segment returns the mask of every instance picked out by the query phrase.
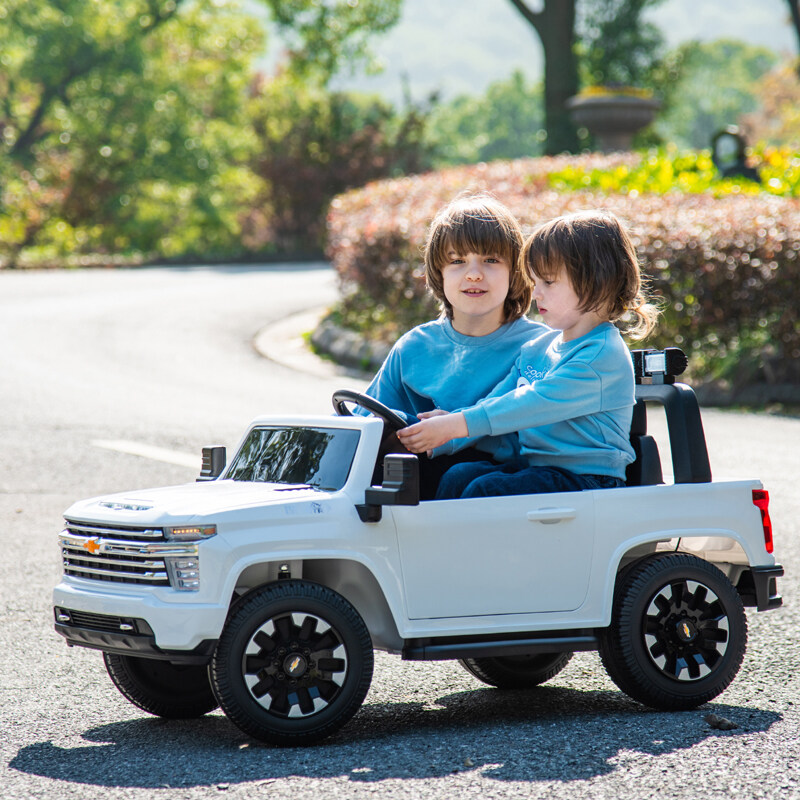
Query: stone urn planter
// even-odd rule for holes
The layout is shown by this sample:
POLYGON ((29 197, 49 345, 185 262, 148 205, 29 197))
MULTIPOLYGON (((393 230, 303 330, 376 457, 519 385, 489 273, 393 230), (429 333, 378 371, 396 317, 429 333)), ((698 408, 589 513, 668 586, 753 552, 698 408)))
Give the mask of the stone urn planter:
POLYGON ((634 134, 651 123, 661 106, 660 101, 635 90, 621 91, 599 89, 595 91, 588 91, 570 98, 566 103, 573 121, 576 125, 587 128, 594 136, 598 150, 602 152, 624 151, 630 150, 634 134))

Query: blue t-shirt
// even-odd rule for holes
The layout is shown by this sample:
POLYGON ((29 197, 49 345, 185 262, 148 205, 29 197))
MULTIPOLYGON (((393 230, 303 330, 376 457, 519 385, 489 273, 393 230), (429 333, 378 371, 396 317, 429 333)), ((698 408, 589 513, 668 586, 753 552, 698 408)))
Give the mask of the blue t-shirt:
MULTIPOLYGON (((396 412, 411 424, 416 421, 419 413, 436 409, 451 411, 472 405, 487 395, 507 373, 525 342, 549 330, 546 326, 523 316, 484 336, 469 336, 457 332, 448 318, 443 317, 416 327, 402 336, 394 345, 366 392, 396 412)), ((500 441, 485 440, 477 446, 503 461, 513 456, 500 441)))
POLYGON ((616 327, 604 322, 582 337, 565 342, 560 331, 550 329, 525 344, 510 373, 484 400, 463 409, 470 438, 455 440, 436 450, 435 454, 453 452, 467 445, 480 446, 475 437, 502 435, 518 431, 520 453, 531 466, 563 467, 577 474, 596 474, 625 479, 625 467, 635 459, 629 438, 635 396, 633 367, 630 353, 616 327))

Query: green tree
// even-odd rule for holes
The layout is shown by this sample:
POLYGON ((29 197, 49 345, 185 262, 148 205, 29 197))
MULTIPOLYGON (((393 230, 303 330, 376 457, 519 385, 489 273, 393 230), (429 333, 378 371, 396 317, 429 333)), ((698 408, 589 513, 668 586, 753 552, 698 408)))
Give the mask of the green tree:
MULTIPOLYGON (((264 191, 263 179, 250 169, 254 149, 261 146, 246 115, 254 56, 262 49, 263 33, 256 21, 241 11, 235 0, 5 0, 0 10, 0 261, 14 266, 22 253, 40 260, 89 251, 206 257, 240 252, 241 220, 264 191)), ((320 87, 349 60, 366 57, 368 36, 396 22, 400 0, 263 0, 290 41, 289 72, 320 87)))
POLYGON ((261 0, 269 9, 272 17, 288 46, 290 69, 305 79, 311 79, 324 84, 345 66, 352 67, 365 59, 371 64, 370 37, 387 30, 398 22, 403 0, 261 0))
POLYGON ((577 94, 579 87, 578 62, 575 51, 576 0, 544 0, 540 10, 533 10, 525 0, 509 0, 538 35, 544 51, 544 91, 545 125, 547 136, 545 148, 548 154, 556 154, 563 151, 576 151, 579 147, 577 132, 570 118, 566 105, 567 98, 577 94))
MULTIPOLYGON (((798 41, 798 48, 800 51, 800 0, 787 0, 789 7, 791 21, 796 33, 798 41)), ((796 70, 799 77, 800 77, 800 58, 798 58, 796 64, 796 70)))
POLYGON ((777 63, 779 57, 768 49, 735 40, 724 39, 706 43, 689 42, 682 45, 669 57, 675 66, 669 104, 654 125, 656 132, 665 140, 677 144, 680 148, 697 149, 709 148, 712 136, 724 126, 737 123, 742 115, 756 111, 760 103, 758 83, 777 63))
POLYGON ((379 178, 418 172, 430 165, 429 147, 425 139, 427 108, 410 107, 401 114, 380 98, 352 93, 328 91, 325 87, 304 82, 290 71, 254 86, 249 113, 258 145, 251 163, 253 171, 263 180, 263 190, 245 224, 245 243, 252 248, 272 247, 281 252, 317 254, 323 249, 325 235, 325 212, 330 201, 336 194, 379 178))
POLYGON ((662 0, 565 0, 544 0, 537 11, 525 0, 509 0, 538 35, 544 51, 544 90, 545 124, 547 133, 546 150, 548 154, 577 150, 580 145, 575 127, 566 106, 566 101, 578 92, 583 74, 585 82, 609 82, 635 83, 652 73, 659 54, 658 46, 659 36, 655 28, 644 21, 642 11, 662 0))
POLYGON ((439 105, 431 116, 428 133, 435 146, 436 159, 439 164, 473 163, 498 159, 510 159, 541 154, 543 150, 544 124, 541 84, 527 83, 521 71, 515 71, 509 79, 491 84, 482 96, 462 95, 445 104, 439 105))
POLYGON ((159 252, 171 256, 187 250, 203 252, 232 248, 238 237, 237 218, 242 200, 255 191, 253 176, 236 166, 252 143, 242 134, 241 99, 249 81, 251 60, 262 44, 256 24, 225 2, 199 1, 183 5, 177 0, 12 0, 0 13, 0 38, 4 39, 0 166, 4 187, 0 203, 0 229, 6 261, 13 265, 23 249, 32 248, 49 259, 86 250, 159 252))
POLYGON ((582 4, 578 24, 578 46, 583 84, 600 85, 652 86, 653 74, 658 65, 664 49, 664 36, 656 26, 644 20, 643 15, 648 8, 658 4, 662 0, 594 0, 582 4))

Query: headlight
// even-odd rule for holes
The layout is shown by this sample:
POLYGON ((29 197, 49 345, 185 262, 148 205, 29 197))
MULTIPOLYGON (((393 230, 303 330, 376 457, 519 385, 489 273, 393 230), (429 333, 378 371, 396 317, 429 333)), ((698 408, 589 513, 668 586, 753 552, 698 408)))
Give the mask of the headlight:
POLYGON ((179 591, 199 591, 200 587, 200 567, 198 558, 167 557, 165 560, 170 576, 170 582, 173 588, 179 591))
POLYGON ((169 540, 196 541, 210 538, 216 535, 217 532, 216 525, 201 525, 197 526, 187 526, 163 527, 165 538, 169 540))

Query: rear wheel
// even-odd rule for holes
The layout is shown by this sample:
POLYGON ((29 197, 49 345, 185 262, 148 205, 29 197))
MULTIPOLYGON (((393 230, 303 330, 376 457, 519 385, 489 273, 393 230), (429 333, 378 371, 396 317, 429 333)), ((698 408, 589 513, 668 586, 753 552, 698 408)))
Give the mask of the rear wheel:
POLYGON ((105 666, 112 681, 126 699, 148 713, 165 718, 178 719, 198 718, 218 707, 211 687, 206 666, 172 664, 166 661, 123 655, 104 653, 105 666))
POLYGON ((323 586, 305 581, 287 580, 259 589, 242 598, 230 613, 210 666, 211 682, 221 707, 234 724, 255 738, 277 745, 300 745, 315 742, 335 732, 356 713, 368 691, 373 671, 373 652, 368 630, 355 608, 341 595, 323 586))
POLYGON ((645 704, 659 709, 676 710, 690 709, 709 701, 725 690, 737 674, 744 655, 747 637, 747 622, 742 603, 737 591, 723 573, 713 565, 691 555, 672 554, 646 560, 628 570, 622 577, 616 593, 610 626, 601 638, 599 652, 608 674, 625 693, 645 704))
POLYGON ((562 653, 550 653, 460 660, 461 665, 475 677, 483 682, 501 689, 522 689, 536 686, 550 679, 563 670, 572 657, 571 651, 562 653))

